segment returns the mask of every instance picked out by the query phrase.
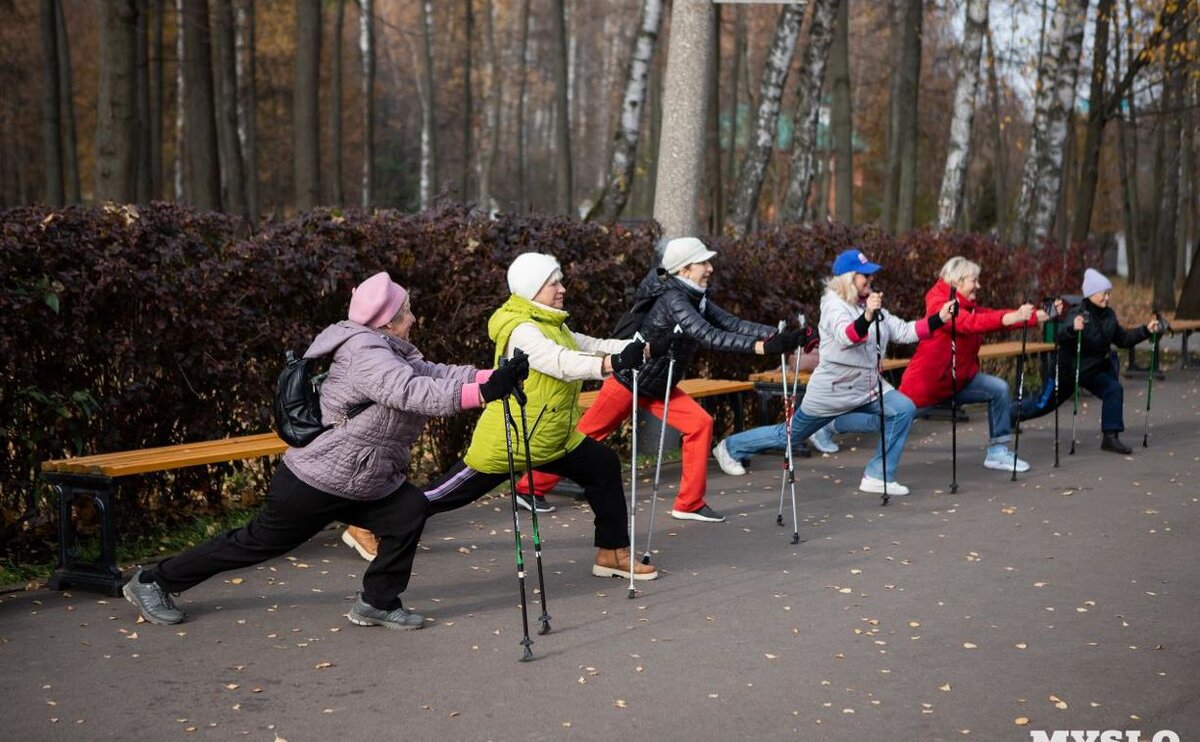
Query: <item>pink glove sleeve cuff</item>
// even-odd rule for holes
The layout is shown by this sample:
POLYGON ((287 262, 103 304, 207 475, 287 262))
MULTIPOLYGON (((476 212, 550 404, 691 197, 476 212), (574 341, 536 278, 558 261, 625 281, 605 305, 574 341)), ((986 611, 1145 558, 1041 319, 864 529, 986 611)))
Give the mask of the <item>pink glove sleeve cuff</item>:
POLYGON ((460 398, 460 406, 463 410, 480 408, 482 405, 482 399, 479 390, 481 386, 477 383, 467 383, 462 386, 460 398))
POLYGON ((488 381, 493 373, 495 369, 481 369, 476 371, 475 380, 475 384, 482 384, 488 381))
POLYGON ((924 318, 915 322, 915 329, 919 340, 923 340, 931 337, 932 333, 930 330, 928 318, 924 318))

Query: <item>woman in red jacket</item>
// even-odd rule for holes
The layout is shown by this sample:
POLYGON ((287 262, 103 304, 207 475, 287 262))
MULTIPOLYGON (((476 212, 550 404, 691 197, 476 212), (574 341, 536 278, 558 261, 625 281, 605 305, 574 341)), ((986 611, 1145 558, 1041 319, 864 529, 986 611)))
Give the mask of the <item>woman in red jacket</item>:
MULTIPOLYGON (((1003 379, 980 372, 978 355, 984 333, 1033 325, 1048 318, 1044 312, 1027 303, 1010 310, 984 308, 976 304, 981 266, 963 257, 953 257, 943 266, 939 279, 926 295, 926 315, 933 313, 950 299, 951 286, 956 290, 960 311, 955 321, 957 398, 960 403, 988 403, 989 445, 984 462, 985 468, 1013 471, 1015 454, 1006 446, 1012 436, 1010 387, 1003 379)), ((951 324, 947 324, 919 343, 914 357, 903 375, 900 391, 911 399, 918 409, 930 407, 952 399, 951 350, 951 324)), ((1023 472, 1030 468, 1026 462, 1016 459, 1016 471, 1023 472)))

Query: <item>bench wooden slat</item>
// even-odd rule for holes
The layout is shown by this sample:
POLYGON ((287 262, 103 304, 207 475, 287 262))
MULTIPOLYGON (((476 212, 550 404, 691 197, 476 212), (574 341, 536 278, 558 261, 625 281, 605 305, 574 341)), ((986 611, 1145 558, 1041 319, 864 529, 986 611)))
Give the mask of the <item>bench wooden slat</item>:
POLYGON ((129 461, 164 455, 170 455, 221 448, 232 444, 251 445, 261 442, 279 442, 275 432, 238 437, 151 448, 101 454, 42 462, 40 470, 49 472, 56 471, 85 472, 90 471, 90 467, 121 464, 129 461))
MULTIPOLYGON (((981 346, 979 356, 981 360, 991 360, 1020 355, 1021 341, 1006 341, 981 346)), ((782 384, 782 374, 780 370, 773 370, 751 374, 749 380, 756 383, 782 384)), ((1056 346, 1052 343, 1036 342, 1031 342, 1026 345, 1026 354, 1038 354, 1053 351, 1056 346)), ((912 359, 905 359, 885 358, 882 363, 884 372, 896 370, 907 367, 912 359)), ((811 372, 803 371, 800 374, 800 384, 807 384, 811 376, 811 372)))
POLYGON ((1200 330, 1200 319, 1178 319, 1170 322, 1171 330, 1179 332, 1200 330))

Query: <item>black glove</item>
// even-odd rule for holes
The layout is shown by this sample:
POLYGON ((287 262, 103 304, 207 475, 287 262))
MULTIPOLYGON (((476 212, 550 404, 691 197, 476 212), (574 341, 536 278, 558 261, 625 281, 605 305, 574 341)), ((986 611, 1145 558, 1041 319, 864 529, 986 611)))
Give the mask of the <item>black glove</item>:
POLYGON ((803 332, 799 330, 789 330, 781 333, 777 333, 766 339, 764 343, 764 355, 772 355, 792 352, 801 344, 803 332))
POLYGON ((817 329, 811 326, 806 326, 801 330, 803 337, 803 341, 802 345, 804 353, 811 353, 820 344, 820 337, 817 329))
POLYGON ((610 355, 610 362, 613 372, 638 369, 643 365, 645 357, 645 343, 641 341, 633 341, 626 346, 622 351, 610 355))
POLYGON ((479 392, 484 401, 488 402, 503 398, 513 392, 520 382, 528 376, 529 364, 527 355, 518 349, 511 358, 504 361, 492 374, 488 380, 480 385, 479 392))
POLYGON ((665 356, 672 352, 677 351, 679 341, 682 337, 682 333, 671 333, 649 342, 650 354, 650 358, 657 358, 665 356))

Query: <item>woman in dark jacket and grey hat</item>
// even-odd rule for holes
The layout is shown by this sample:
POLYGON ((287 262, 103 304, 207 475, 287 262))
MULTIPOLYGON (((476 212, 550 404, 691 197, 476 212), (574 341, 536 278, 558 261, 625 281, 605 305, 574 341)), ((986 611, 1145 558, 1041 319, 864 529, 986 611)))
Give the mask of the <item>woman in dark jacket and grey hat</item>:
POLYGON ((1101 400, 1102 450, 1127 455, 1133 451, 1118 438, 1123 429, 1123 388, 1110 357, 1111 345, 1129 349, 1161 330, 1157 319, 1152 319, 1144 325, 1127 329, 1121 326, 1114 311, 1110 306, 1112 283, 1098 270, 1087 268, 1082 285, 1083 301, 1079 306, 1068 311, 1058 332, 1059 390, 1055 396, 1054 375, 1049 378, 1038 396, 1025 401, 1019 411, 1014 407, 1014 419, 1027 420, 1044 415, 1054 410, 1056 400, 1061 403, 1071 399, 1075 391, 1075 379, 1078 372, 1079 385, 1101 400), (1077 349, 1079 353, 1079 367, 1076 371, 1077 349))
MULTIPOLYGON (((683 330, 675 345, 675 363, 669 390, 666 377, 670 359, 666 355, 649 358, 638 375, 639 406, 661 417, 666 396, 670 393, 668 424, 682 434, 682 478, 671 514, 677 519, 721 522, 725 517, 706 504, 707 460, 712 438, 713 424, 711 416, 692 398, 678 389, 676 384, 685 377, 693 354, 700 348, 749 354, 770 355, 793 351, 801 342, 802 332, 792 331, 777 334, 774 327, 743 320, 718 307, 708 296, 708 286, 713 270, 711 259, 717 254, 694 237, 671 239, 664 251, 661 266, 645 278, 635 293, 635 304, 649 298, 656 299, 641 323, 640 333, 649 344, 671 337, 677 324, 683 330)), ((619 370, 603 383, 597 398, 579 422, 578 430, 591 438, 602 441, 632 414, 632 371, 619 370)), ((535 495, 543 495, 555 486, 559 478, 536 472, 534 478, 535 495)))
POLYGON ((414 319, 406 291, 382 271, 363 282, 352 295, 347 319, 325 328, 305 353, 305 358, 333 357, 332 364, 321 389, 322 419, 333 427, 302 448, 289 448, 271 481, 264 508, 244 527, 230 531, 148 569, 138 569, 124 588, 124 596, 152 623, 172 625, 184 621, 185 613, 175 606, 170 594, 185 591, 221 572, 251 566, 294 550, 334 520, 371 529, 379 538, 378 555, 363 574, 363 589, 347 616, 352 623, 400 629, 420 629, 424 618, 404 608, 399 595, 406 589, 419 539, 430 508, 421 490, 407 481, 411 445, 420 434, 428 417, 453 415, 507 395, 527 372, 527 364, 512 361, 494 372, 427 362, 408 338, 414 319), (372 403, 359 415, 346 419, 346 410, 365 402, 372 403))

